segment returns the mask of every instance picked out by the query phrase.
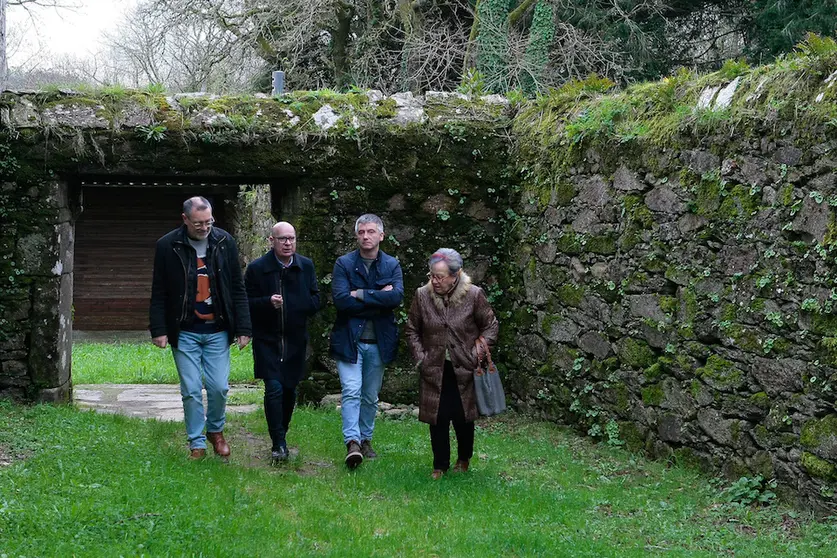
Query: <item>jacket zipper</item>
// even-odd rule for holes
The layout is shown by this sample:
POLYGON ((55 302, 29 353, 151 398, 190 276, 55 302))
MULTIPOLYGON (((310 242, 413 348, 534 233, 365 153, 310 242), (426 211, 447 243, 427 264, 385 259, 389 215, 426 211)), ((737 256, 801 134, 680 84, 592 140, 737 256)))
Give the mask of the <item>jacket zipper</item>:
POLYGON ((180 322, 178 323, 183 323, 186 319, 186 306, 188 295, 188 272, 185 264, 181 255, 174 246, 173 250, 181 263, 184 271, 184 287, 182 309, 180 322))
MULTIPOLYGON (((213 251, 214 264, 212 269, 215 280, 215 290, 212 291, 213 299, 217 298, 218 303, 217 305, 218 323, 225 323, 226 321, 224 313, 224 298, 218 286, 220 280, 219 273, 220 267, 219 263, 221 259, 220 252, 221 243, 225 241, 225 237, 222 236, 218 241, 213 251)), ((227 323, 227 327, 231 327, 231 324, 227 323)))
POLYGON ((285 329, 284 312, 285 304, 283 288, 283 271, 280 269, 279 290, 283 300, 282 304, 280 307, 281 333, 280 331, 281 348, 280 363, 284 361, 285 349, 285 337, 284 333, 285 329))

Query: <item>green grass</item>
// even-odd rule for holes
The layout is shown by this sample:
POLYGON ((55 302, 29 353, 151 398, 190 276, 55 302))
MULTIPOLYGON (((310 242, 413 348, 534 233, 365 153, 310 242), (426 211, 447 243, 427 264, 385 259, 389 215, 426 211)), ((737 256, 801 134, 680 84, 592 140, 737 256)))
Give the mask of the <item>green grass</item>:
MULTIPOLYGON (((74 343, 72 350, 72 375, 74 384, 107 383, 166 383, 177 384, 179 380, 170 348, 160 349, 149 343, 74 343)), ((249 344, 245 349, 240 351, 234 346, 231 350, 231 359, 230 382, 237 383, 253 381, 253 360, 251 347, 249 344)))
POLYGON ((761 510, 722 504, 718 486, 690 469, 650 462, 606 445, 594 445, 549 423, 530 422, 512 415, 479 424, 472 472, 431 481, 428 427, 413 420, 379 420, 375 442, 381 457, 349 473, 344 466, 338 413, 302 407, 296 412, 288 441, 301 452, 284 468, 266 466, 267 436, 262 413, 231 417, 226 430, 234 452, 229 465, 213 457, 199 462, 187 462, 182 425, 83 412, 67 406, 20 406, 0 402, 0 462, 11 460, 13 464, 0 467, 0 555, 16 556, 480 556, 618 557, 673 556, 753 556, 833 557, 837 518, 814 522, 776 505, 761 510))

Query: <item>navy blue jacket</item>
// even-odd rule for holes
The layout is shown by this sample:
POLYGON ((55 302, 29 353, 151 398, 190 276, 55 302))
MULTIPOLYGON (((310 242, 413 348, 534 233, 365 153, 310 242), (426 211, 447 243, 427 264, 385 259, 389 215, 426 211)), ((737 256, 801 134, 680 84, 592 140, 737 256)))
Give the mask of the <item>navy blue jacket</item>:
POLYGON ((255 377, 279 379, 285 386, 294 387, 303 375, 308 339, 307 320, 320 309, 319 289, 313 262, 307 257, 295 254, 291 265, 285 269, 277 260, 272 250, 248 264, 244 280, 253 327, 255 371, 255 377), (270 301, 272 294, 282 294, 284 304, 278 309, 274 308, 270 301))
POLYGON ((333 300, 337 310, 337 316, 331 335, 330 348, 332 357, 345 362, 356 363, 358 354, 357 347, 358 340, 367 320, 373 320, 381 359, 386 364, 396 359, 398 341, 398 331, 394 311, 403 301, 403 274, 398 260, 380 250, 368 273, 360 256, 359 249, 337 258, 331 280, 333 300), (353 290, 363 290, 363 300, 359 300, 349 294, 353 290), (392 285, 393 289, 389 291, 379 290, 387 285, 392 285))

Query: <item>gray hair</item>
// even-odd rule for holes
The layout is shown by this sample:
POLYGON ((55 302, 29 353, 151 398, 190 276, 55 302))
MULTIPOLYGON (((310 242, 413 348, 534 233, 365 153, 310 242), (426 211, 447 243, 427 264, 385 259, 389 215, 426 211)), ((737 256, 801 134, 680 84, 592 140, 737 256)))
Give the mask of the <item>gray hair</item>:
POLYGON ((429 257, 429 267, 431 267, 437 263, 444 262, 448 267, 451 274, 457 273, 463 266, 463 260, 460 254, 456 250, 448 248, 440 248, 429 257))
POLYGON ((380 233, 384 233, 384 226, 381 218, 374 214, 369 213, 360 216, 355 223, 354 230, 357 235, 358 228, 361 224, 374 223, 378 228, 380 233))
POLYGON ((190 218, 193 210, 202 211, 207 209, 211 209, 211 205, 209 201, 205 198, 201 196, 196 196, 186 200, 183 204, 183 213, 190 218))

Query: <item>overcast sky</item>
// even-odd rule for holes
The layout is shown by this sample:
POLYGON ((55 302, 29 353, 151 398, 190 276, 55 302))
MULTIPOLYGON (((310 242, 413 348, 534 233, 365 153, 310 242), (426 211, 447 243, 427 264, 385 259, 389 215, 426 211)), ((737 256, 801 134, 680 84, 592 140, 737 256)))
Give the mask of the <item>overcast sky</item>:
POLYGON ((96 51, 103 33, 117 23, 128 8, 135 4, 137 0, 66 0, 65 3, 79 5, 78 9, 62 9, 31 7, 27 10, 19 6, 9 7, 7 15, 7 26, 10 37, 9 52, 9 66, 13 67, 24 63, 34 55, 50 53, 55 55, 68 54, 83 56, 96 51))

